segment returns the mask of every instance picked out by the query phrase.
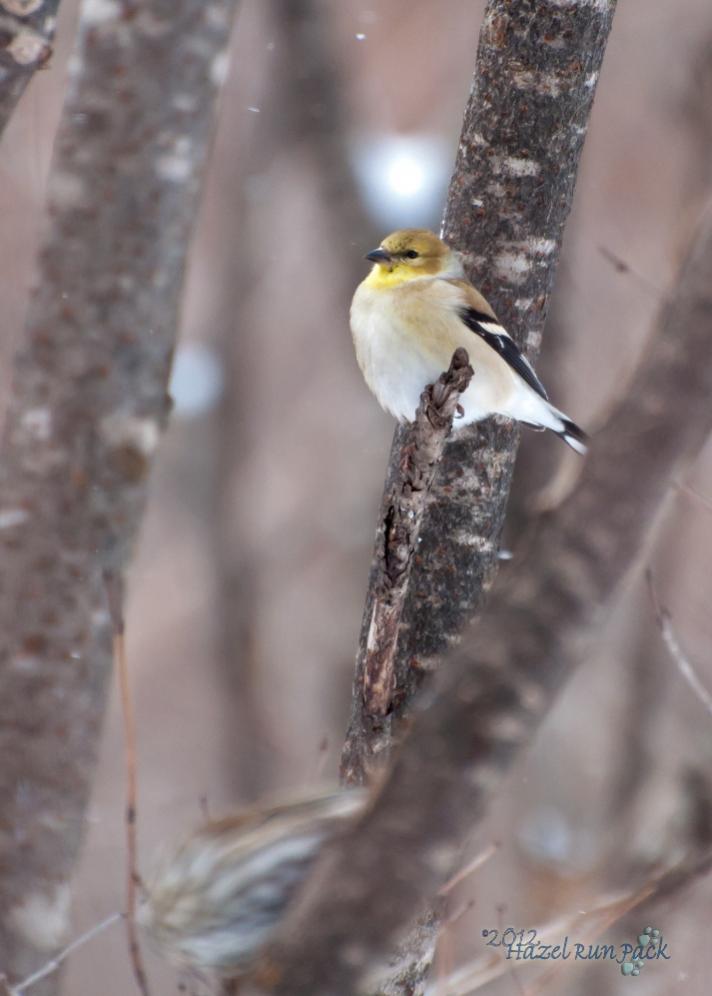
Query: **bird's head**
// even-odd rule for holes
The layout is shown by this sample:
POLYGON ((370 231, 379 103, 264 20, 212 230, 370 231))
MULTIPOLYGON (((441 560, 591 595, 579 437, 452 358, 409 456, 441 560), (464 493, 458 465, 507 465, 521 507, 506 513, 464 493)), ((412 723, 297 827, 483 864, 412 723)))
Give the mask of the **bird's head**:
POLYGON ((463 275, 463 268, 458 254, 432 232, 425 229, 403 229, 393 233, 383 240, 380 246, 367 254, 365 258, 375 264, 366 280, 369 286, 377 289, 391 287, 412 280, 425 277, 442 276, 459 277, 463 275))

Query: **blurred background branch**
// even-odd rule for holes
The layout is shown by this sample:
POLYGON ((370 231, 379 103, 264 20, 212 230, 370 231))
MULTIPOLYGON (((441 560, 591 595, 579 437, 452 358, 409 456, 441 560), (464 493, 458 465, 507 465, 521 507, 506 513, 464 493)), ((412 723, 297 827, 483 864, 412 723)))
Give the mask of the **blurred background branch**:
MULTIPOLYGON (((254 377, 265 342, 278 340, 285 357, 274 431, 278 440, 307 396, 321 397, 337 365, 330 353, 342 316, 336 304, 313 316, 304 287, 315 274, 337 302, 346 297, 357 278, 361 254, 350 247, 368 247, 375 235, 363 211, 348 151, 350 118, 341 66, 334 51, 328 6, 320 0, 273 0, 262 7, 271 68, 261 64, 252 81, 258 96, 242 126, 244 156, 232 166, 229 184, 235 207, 221 235, 225 250, 218 254, 220 293, 208 305, 211 323, 218 331, 218 351, 226 376, 215 423, 219 449, 216 465, 216 511, 212 525, 218 599, 218 650, 229 696, 226 744, 230 778, 240 798, 253 800, 279 783, 280 754, 293 751, 292 740, 281 733, 282 717, 272 689, 265 688, 266 637, 260 622, 261 593, 273 571, 284 570, 284 555, 295 542, 288 517, 272 529, 269 549, 255 543, 249 487, 250 470, 265 448, 272 450, 270 416, 260 403, 254 377), (314 188, 308 211, 293 233, 283 224, 299 207, 295 194, 305 183, 314 188), (301 343, 319 326, 328 345, 306 356, 301 343), (272 277, 288 266, 293 274, 288 287, 266 291, 272 277), (264 196, 268 176, 276 188, 285 177, 284 203, 264 196), (258 250, 261 244, 279 266, 265 268, 258 250), (264 313, 264 294, 275 297, 277 315, 264 313), (236 227, 244 237, 235 239, 236 227)), ((302 571, 314 559, 314 542, 295 552, 302 571)), ((305 491, 327 462, 303 475, 305 491)), ((313 747, 324 734, 318 730, 313 747)), ((278 377, 270 370, 269 383, 278 377)))
MULTIPOLYGON (((0 963, 11 984, 37 968, 61 943, 69 923, 69 880, 82 837, 88 793, 98 746, 111 659, 109 622, 102 583, 102 569, 120 572, 126 567, 145 503, 150 465, 168 414, 167 378, 174 346, 187 249, 212 130, 213 110, 234 7, 232 0, 219 0, 207 11, 201 0, 154 0, 135 11, 123 3, 86 6, 72 72, 72 84, 58 132, 49 192, 48 222, 23 338, 15 355, 13 392, 0 449, 0 501, 2 532, 0 624, 0 794, 4 800, 0 844, 0 963)), ((58 978, 53 976, 37 985, 38 994, 57 990, 58 978)))

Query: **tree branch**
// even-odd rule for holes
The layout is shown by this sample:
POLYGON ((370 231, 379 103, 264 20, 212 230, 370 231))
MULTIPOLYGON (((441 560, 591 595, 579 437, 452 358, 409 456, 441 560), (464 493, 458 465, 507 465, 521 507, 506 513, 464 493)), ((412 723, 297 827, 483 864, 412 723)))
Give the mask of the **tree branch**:
POLYGON ((384 497, 379 524, 380 554, 364 663, 362 693, 367 710, 373 715, 385 715, 391 705, 394 679, 394 654, 412 564, 418 552, 419 531, 433 479, 456 413, 460 394, 467 388, 473 375, 466 351, 461 348, 455 351, 449 368, 435 384, 428 385, 422 394, 414 422, 406 431, 406 441, 401 453, 401 461, 384 497))
POLYGON ((35 72, 46 65, 51 57, 55 25, 60 0, 0 0, 0 134, 1 136, 22 94, 35 72))
MULTIPOLYGON (((497 315, 531 359, 538 352, 564 226, 571 204, 577 169, 616 0, 562 5, 552 0, 489 0, 481 30, 476 72, 466 112, 443 225, 444 239, 464 253, 468 272, 495 308, 497 315)), ((404 718, 425 674, 432 668, 477 612, 493 579, 518 436, 510 421, 490 420, 463 431, 447 444, 431 493, 421 532, 420 556, 414 561, 396 655, 393 717, 404 718)), ((375 751, 385 751, 393 732, 391 719, 370 713, 360 692, 378 574, 378 545, 371 573, 357 660, 351 716, 341 773, 349 784, 364 781, 375 751)), ((400 461, 407 430, 399 428, 394 439, 386 487, 400 461)))
MULTIPOLYGON (((110 626, 103 593, 102 569, 120 575, 128 559, 146 499, 148 470, 169 409, 166 387, 176 330, 185 263, 212 126, 212 115, 234 8, 234 0, 214 0, 208 9, 201 0, 152 0, 139 4, 120 2, 88 5, 55 149, 49 200, 50 227, 44 240, 35 289, 15 363, 14 391, 0 446, 0 759, 0 795, 3 805, 0 839, 0 965, 12 982, 29 974, 61 943, 69 906, 68 878, 82 838, 84 812, 104 708, 106 681, 111 665, 110 626)), ((42 993, 57 985, 54 977, 39 986, 42 993)))
POLYGON ((391 948, 398 933, 431 898, 454 867, 462 842, 481 822, 491 796, 537 728, 596 632, 615 592, 637 558, 673 478, 698 453, 712 426, 712 212, 708 212, 683 264, 675 290, 662 309, 655 332, 629 390, 593 443, 577 487, 554 514, 543 520, 514 571, 500 578, 486 616, 469 632, 441 670, 412 721, 411 730, 370 810, 320 860, 259 974, 264 991, 291 996, 356 993, 375 959, 391 948))
MULTIPOLYGON (((110 915, 90 928, 71 942, 53 958, 37 970, 30 976, 10 989, 6 989, 7 996, 21 996, 49 975, 58 971, 64 961, 77 950, 92 940, 114 923, 122 919, 122 915, 119 911, 110 915)), ((4 976, 0 975, 0 986, 5 980, 4 976)))
POLYGON ((694 694, 711 717, 712 715, 712 696, 699 677, 689 658, 683 650, 673 626, 670 612, 660 603, 652 572, 650 569, 646 573, 647 584, 655 615, 656 622, 670 657, 694 694))

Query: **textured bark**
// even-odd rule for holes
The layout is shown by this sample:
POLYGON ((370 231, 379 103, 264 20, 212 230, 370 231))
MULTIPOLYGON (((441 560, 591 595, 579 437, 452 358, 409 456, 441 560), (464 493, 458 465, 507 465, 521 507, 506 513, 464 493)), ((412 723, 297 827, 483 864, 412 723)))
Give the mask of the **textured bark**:
MULTIPOLYGON (((531 359, 538 351, 564 226, 571 205, 576 173, 616 0, 574 3, 557 0, 489 0, 480 36, 475 77, 466 112, 443 225, 444 238, 465 254, 468 273, 492 304, 498 317, 531 359)), ((414 563, 396 660, 395 718, 403 718, 426 673, 477 612, 493 578, 518 437, 516 429, 506 420, 490 420, 460 433, 447 446, 432 492, 421 534, 420 555, 414 563)), ((392 735, 391 720, 369 715, 359 694, 376 574, 373 569, 370 580, 356 668, 355 693, 341 776, 350 783, 363 781, 374 753, 385 751, 392 735)), ((406 431, 398 429, 391 454, 391 467, 398 462, 406 431)))
POLYGON ((620 584, 640 553, 671 483, 698 452, 712 429, 712 216, 710 210, 688 252, 674 291, 662 308, 657 327, 627 394, 594 440, 578 484, 557 511, 544 519, 512 573, 499 579, 486 615, 466 636, 441 669, 412 720, 412 727, 368 813, 321 858, 259 976, 265 991, 293 996, 360 993, 363 974, 392 943, 396 934, 433 895, 452 870, 464 838, 475 830, 493 793, 538 726, 596 632, 620 584))
POLYGON ((0 136, 10 119, 17 103, 33 75, 39 69, 47 66, 51 56, 55 25, 60 0, 0 0, 0 136))
POLYGON ((427 386, 421 397, 414 422, 408 429, 406 442, 401 453, 402 458, 384 500, 381 514, 383 546, 379 553, 379 564, 364 663, 362 696, 370 715, 385 715, 390 708, 394 681, 394 658, 397 638, 412 562, 418 551, 420 528, 430 488, 457 410, 459 396, 469 385, 473 373, 465 349, 457 349, 448 368, 435 384, 427 386))
MULTIPOLYGON (((137 5, 128 2, 86 3, 67 101, 57 137, 49 192, 49 223, 23 339, 15 360, 14 391, 0 447, 0 786, 0 966, 12 982, 36 968, 61 941, 69 906, 68 878, 81 840, 84 809, 95 757, 111 660, 110 627, 101 578, 102 570, 123 571, 146 499, 147 474, 169 407, 166 385, 175 337, 188 238, 193 223, 234 4, 232 0, 153 0, 137 5)), ((57 983, 53 978, 34 991, 51 991, 57 983)))

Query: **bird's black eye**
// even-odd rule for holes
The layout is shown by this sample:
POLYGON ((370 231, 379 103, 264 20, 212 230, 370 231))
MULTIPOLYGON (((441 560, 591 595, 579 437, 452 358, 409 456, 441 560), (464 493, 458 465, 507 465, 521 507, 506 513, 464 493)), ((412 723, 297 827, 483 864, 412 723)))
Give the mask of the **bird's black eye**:
POLYGON ((419 254, 416 250, 410 249, 403 253, 404 257, 411 259, 418 258, 419 254))

